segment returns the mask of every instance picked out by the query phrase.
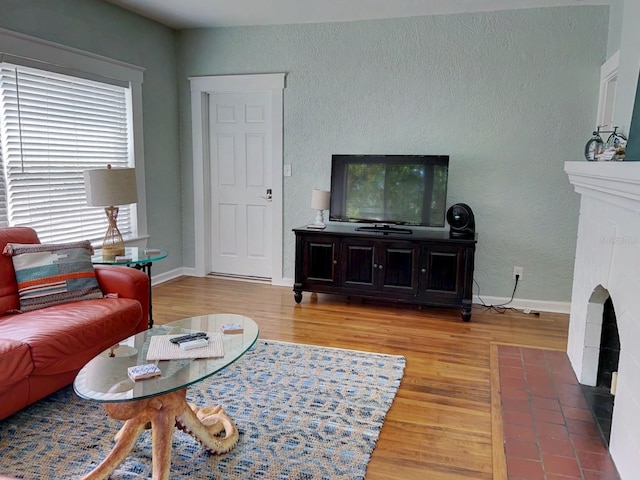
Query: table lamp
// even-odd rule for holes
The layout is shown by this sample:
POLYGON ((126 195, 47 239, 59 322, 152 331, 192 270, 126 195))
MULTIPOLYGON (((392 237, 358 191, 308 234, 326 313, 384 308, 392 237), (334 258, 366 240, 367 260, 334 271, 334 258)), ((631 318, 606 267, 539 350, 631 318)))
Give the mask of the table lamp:
POLYGON ((137 202, 136 176, 134 168, 112 168, 110 164, 105 168, 88 170, 84 171, 84 179, 87 204, 91 206, 103 206, 108 220, 108 227, 102 243, 102 256, 109 259, 125 254, 125 245, 121 234, 117 226, 118 205, 125 205, 137 202))
POLYGON ((330 193, 331 192, 317 189, 312 190, 311 208, 317 210, 317 213, 314 225, 321 226, 325 226, 324 222, 323 211, 329 209, 330 205, 330 193))

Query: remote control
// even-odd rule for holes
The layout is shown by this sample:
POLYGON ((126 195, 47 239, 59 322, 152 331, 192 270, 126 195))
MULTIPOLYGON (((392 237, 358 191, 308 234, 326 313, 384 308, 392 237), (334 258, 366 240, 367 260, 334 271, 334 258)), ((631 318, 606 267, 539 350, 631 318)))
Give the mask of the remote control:
POLYGON ((207 338, 200 338, 194 340, 181 342, 179 345, 181 349, 185 350, 189 350, 208 346, 209 343, 207 338))
POLYGON ((175 337, 170 339, 170 342, 176 344, 180 344, 180 343, 189 341, 201 338, 207 337, 207 336, 206 332, 199 332, 195 333, 189 334, 183 336, 175 337))

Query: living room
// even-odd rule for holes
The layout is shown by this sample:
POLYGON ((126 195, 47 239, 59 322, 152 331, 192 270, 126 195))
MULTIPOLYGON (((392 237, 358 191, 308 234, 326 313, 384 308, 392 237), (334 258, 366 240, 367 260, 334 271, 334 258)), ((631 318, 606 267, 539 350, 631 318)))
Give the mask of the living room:
POLYGON ((285 72, 283 164, 291 166, 292 176, 282 178, 283 225, 280 276, 271 278, 275 285, 292 285, 294 270, 294 239, 291 229, 311 222, 315 214, 308 205, 313 188, 328 189, 332 153, 367 153, 446 154, 451 156, 447 203, 465 202, 473 207, 479 236, 475 265, 476 295, 496 304, 508 300, 513 289, 513 265, 524 266, 524 275, 518 286, 515 306, 541 311, 569 313, 571 297, 580 201, 564 172, 564 161, 581 160, 583 148, 594 127, 598 103, 601 65, 617 50, 621 50, 615 116, 622 131, 629 131, 640 55, 634 21, 639 15, 638 6, 631 0, 613 2, 611 8, 596 2, 576 2, 570 6, 330 23, 174 29, 102 1, 4 0, 0 27, 144 68, 143 96, 145 201, 149 245, 169 250, 169 256, 154 266, 154 283, 197 273, 196 238, 198 227, 195 214, 190 77, 285 72))
POLYGON ((196 269, 189 76, 283 72, 287 74, 284 108, 284 163, 292 166, 292 176, 283 179, 282 276, 277 283, 292 284, 294 253, 292 228, 309 223, 315 212, 298 207, 309 203, 312 188, 328 188, 332 153, 399 153, 444 154, 451 156, 447 203, 465 202, 474 209, 479 236, 474 276, 483 295, 493 300, 510 297, 514 264, 526 269, 516 298, 529 300, 531 308, 569 312, 579 202, 563 170, 565 161, 578 160, 594 126, 598 101, 600 65, 619 48, 622 54, 615 111, 621 130, 628 130, 635 90, 634 34, 628 5, 622 22, 622 5, 614 6, 610 20, 607 6, 548 8, 341 23, 174 30, 105 2, 29 2, 6 2, 1 27, 145 68, 143 106, 147 227, 152 244, 167 249, 171 255, 155 267, 155 274, 167 279, 196 269))

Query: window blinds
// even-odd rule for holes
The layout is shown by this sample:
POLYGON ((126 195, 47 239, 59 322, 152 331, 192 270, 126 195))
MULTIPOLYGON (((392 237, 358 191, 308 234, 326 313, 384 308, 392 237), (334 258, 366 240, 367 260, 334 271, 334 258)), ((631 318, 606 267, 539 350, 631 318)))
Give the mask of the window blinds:
MULTIPOLYGON (((85 239, 98 243, 107 229, 107 220, 103 208, 86 206, 83 171, 92 168, 105 168, 107 164, 117 167, 133 166, 130 153, 130 111, 129 90, 123 87, 2 62, 0 66, 0 151, 4 176, 0 182, 0 223, 5 208, 6 222, 10 225, 29 225, 37 231, 41 241, 52 242, 85 239)), ((135 205, 120 206, 117 225, 124 237, 134 234, 135 216, 135 205)))

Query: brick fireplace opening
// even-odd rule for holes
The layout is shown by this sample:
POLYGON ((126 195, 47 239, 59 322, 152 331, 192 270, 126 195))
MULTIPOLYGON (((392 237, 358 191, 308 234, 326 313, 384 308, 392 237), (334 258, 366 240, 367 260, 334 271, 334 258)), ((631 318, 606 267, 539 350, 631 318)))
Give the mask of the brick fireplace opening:
POLYGON ((610 441, 611 425, 615 400, 615 390, 617 383, 617 378, 620 350, 620 342, 614 306, 611 298, 606 290, 599 286, 594 291, 587 313, 587 323, 601 324, 600 333, 597 371, 595 385, 580 384, 585 398, 600 430, 602 436, 607 445, 610 441), (604 303, 600 301, 605 297, 604 303))
POLYGON ((565 171, 580 198, 580 204, 567 349, 567 355, 581 385, 598 388, 598 373, 602 363, 609 363, 612 357, 618 357, 617 381, 612 369, 608 376, 615 385, 616 396, 613 403, 609 437, 609 451, 622 480, 634 480, 640 470, 640 394, 640 310, 637 299, 640 294, 640 162, 565 162, 565 171), (609 337, 612 330, 618 330, 618 346, 609 337))

